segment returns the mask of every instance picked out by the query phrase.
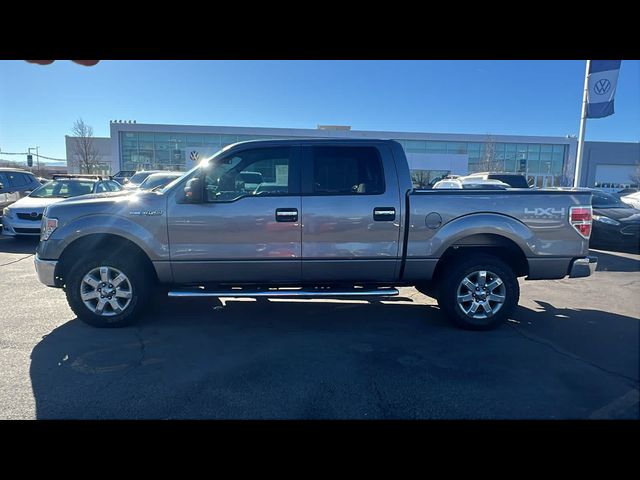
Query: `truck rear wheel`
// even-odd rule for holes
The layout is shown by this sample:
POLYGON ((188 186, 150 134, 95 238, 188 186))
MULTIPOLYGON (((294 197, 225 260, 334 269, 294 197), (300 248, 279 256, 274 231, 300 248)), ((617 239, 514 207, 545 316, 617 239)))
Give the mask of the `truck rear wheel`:
POLYGON ((520 292, 517 278, 513 270, 504 262, 498 258, 488 255, 475 255, 456 262, 443 274, 439 290, 438 305, 445 314, 453 323, 462 328, 472 330, 487 330, 494 329, 506 322, 518 304, 520 292))
POLYGON ((96 327, 116 328, 126 326, 132 323, 139 315, 150 295, 151 291, 152 279, 144 263, 131 258, 81 259, 72 267, 67 275, 66 295, 69 305, 78 318, 86 323, 96 327))

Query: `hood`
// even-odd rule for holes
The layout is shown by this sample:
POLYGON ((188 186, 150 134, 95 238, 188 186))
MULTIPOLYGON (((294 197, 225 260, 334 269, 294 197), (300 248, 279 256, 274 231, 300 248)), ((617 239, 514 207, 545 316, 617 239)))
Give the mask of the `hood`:
POLYGON ((67 199, 63 198, 41 198, 26 196, 15 202, 9 206, 13 210, 24 209, 22 210, 37 211, 42 210, 46 207, 52 204, 61 202, 67 199))
POLYGON ((594 215, 599 215, 608 217, 618 221, 622 223, 640 223, 640 210, 633 208, 595 208, 594 206, 593 211, 594 215))
POLYGON ((157 192, 109 192, 96 194, 92 194, 69 198, 55 204, 47 208, 47 215, 51 217, 62 218, 74 218, 80 216, 94 214, 119 215, 130 215, 130 211, 147 210, 164 210, 165 206, 165 196, 157 192))
POLYGON ((63 199, 64 202, 67 203, 71 201, 88 199, 103 198, 109 198, 125 196, 131 195, 138 192, 121 190, 116 192, 109 192, 95 193, 89 194, 73 197, 63 199))

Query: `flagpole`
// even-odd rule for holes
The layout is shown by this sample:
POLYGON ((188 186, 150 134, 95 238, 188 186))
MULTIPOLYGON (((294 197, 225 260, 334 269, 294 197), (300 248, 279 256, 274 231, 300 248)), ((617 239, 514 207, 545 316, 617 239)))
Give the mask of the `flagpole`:
POLYGON ((581 174, 582 160, 584 148, 584 143, 586 122, 588 91, 588 79, 590 68, 591 60, 587 60, 586 66, 584 87, 582 109, 578 144, 577 148, 576 163, 574 181, 574 187, 579 187, 581 174))

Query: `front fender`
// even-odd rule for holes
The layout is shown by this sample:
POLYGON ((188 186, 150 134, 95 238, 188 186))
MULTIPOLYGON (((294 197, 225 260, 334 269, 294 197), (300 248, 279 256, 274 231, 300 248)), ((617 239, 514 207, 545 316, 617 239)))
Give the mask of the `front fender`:
POLYGON ((169 249, 166 225, 166 216, 135 217, 135 220, 120 215, 106 214, 92 214, 76 218, 56 229, 48 240, 39 242, 38 251, 39 258, 48 259, 58 259, 66 248, 76 240, 91 234, 107 234, 119 236, 131 241, 143 250, 151 261, 169 261, 169 249))

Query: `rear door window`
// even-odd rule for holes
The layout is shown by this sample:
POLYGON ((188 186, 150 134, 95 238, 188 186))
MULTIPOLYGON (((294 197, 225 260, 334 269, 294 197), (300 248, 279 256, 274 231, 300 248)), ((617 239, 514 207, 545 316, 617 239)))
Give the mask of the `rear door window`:
POLYGON ((382 162, 377 148, 371 147, 313 146, 313 185, 312 190, 314 195, 342 195, 383 194, 385 190, 382 162))

